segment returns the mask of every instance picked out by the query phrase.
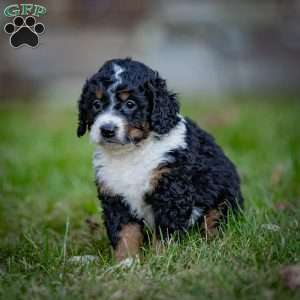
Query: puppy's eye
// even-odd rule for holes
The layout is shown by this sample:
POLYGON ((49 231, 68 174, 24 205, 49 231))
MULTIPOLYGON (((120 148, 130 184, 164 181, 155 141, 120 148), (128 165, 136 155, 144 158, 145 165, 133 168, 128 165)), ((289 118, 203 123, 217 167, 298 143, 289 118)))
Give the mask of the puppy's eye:
POLYGON ((97 111, 101 109, 102 106, 101 101, 96 99, 95 101, 94 99, 93 105, 93 109, 97 111))
POLYGON ((136 105, 134 101, 130 100, 129 99, 126 103, 126 107, 129 109, 133 109, 136 105))

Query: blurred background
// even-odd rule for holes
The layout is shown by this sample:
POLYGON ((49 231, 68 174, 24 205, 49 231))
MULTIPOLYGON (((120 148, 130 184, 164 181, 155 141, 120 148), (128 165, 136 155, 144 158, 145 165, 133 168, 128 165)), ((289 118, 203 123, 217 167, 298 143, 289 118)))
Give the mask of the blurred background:
MULTIPOLYGON (((46 25, 46 32, 41 36, 39 48, 34 49, 24 46, 18 49, 11 48, 8 36, 2 29, 0 35, 0 96, 2 100, 7 100, 35 98, 41 100, 75 101, 78 97, 84 80, 95 72, 107 59, 129 56, 144 62, 160 72, 163 77, 168 79, 170 88, 184 95, 194 95, 211 94, 215 96, 223 95, 248 94, 249 92, 277 94, 283 92, 298 92, 300 84, 300 0, 184 0, 126 0, 69 0, 55 1, 18 1, 19 3, 35 3, 43 5, 47 8, 47 14, 38 19, 46 25)), ((1 27, 12 19, 1 14, 1 27)), ((2 12, 7 5, 17 1, 1 1, 0 5, 2 12)))

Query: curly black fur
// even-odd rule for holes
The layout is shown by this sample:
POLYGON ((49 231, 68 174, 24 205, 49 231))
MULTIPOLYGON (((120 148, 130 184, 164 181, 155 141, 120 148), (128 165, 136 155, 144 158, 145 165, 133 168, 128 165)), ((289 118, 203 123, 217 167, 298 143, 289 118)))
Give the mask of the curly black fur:
MULTIPOLYGON (((198 220, 199 225, 203 220, 203 216, 212 209, 219 209, 225 219, 229 208, 236 213, 243 204, 243 199, 240 189, 240 181, 234 165, 226 156, 210 135, 201 129, 189 119, 185 119, 187 147, 175 149, 166 154, 167 159, 163 166, 171 171, 161 175, 154 190, 148 191, 144 196, 144 201, 151 206, 153 212, 156 232, 161 233, 163 237, 168 237, 175 232, 184 232, 191 226, 190 219, 193 209, 198 208, 203 214, 198 220)), ((150 131, 155 133, 157 139, 166 134, 180 122, 179 111, 179 105, 176 99, 176 95, 168 91, 166 83, 159 74, 143 64, 129 59, 117 59, 106 62, 100 70, 85 83, 79 103, 79 121, 77 133, 80 137, 91 127, 96 117, 100 113, 93 109, 92 105, 96 95, 96 89, 100 88, 105 92, 113 83, 112 79, 114 72, 113 65, 117 64, 126 70, 122 75, 123 86, 118 86, 120 90, 124 88, 131 91, 138 107, 136 111, 130 114, 122 109, 120 104, 117 113, 126 119, 128 123, 137 126, 145 122, 149 124, 150 131)), ((113 247, 116 247, 118 240, 118 234, 122 226, 129 223, 143 223, 143 219, 137 217, 124 200, 122 195, 118 195, 99 192, 99 198, 102 202, 103 209, 107 231, 113 247)), ((109 104, 104 95, 103 112, 109 104)))
POLYGON ((160 134, 164 134, 168 132, 176 125, 179 120, 177 115, 179 111, 179 105, 176 99, 176 95, 171 93, 167 90, 166 81, 159 77, 157 72, 155 80, 151 80, 146 86, 148 87, 147 91, 147 95, 152 101, 151 126, 152 130, 160 134))
MULTIPOLYGON (((240 181, 234 166, 226 156, 218 145, 216 145, 212 137, 201 129, 190 120, 187 120, 187 136, 186 141, 188 145, 187 149, 181 149, 173 151, 169 153, 173 158, 172 163, 166 164, 172 171, 162 177, 155 191, 146 196, 146 201, 151 204, 154 211, 156 230, 166 237, 177 231, 184 231, 188 229, 189 225, 189 217, 194 207, 202 209, 204 215, 212 209, 221 209, 221 213, 225 219, 229 208, 236 212, 240 208, 242 208, 243 200, 240 190, 240 181)), ((200 218, 197 223, 200 225, 204 219, 200 218)))

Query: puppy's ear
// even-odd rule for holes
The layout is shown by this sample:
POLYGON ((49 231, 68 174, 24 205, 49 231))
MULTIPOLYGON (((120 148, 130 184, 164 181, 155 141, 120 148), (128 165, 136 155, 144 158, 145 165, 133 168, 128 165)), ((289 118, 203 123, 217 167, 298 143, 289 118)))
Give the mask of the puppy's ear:
POLYGON ((177 123, 179 119, 178 115, 179 109, 179 105, 176 99, 176 94, 169 93, 166 85, 166 81, 161 78, 157 72, 155 78, 146 84, 146 90, 147 94, 150 99, 152 106, 150 114, 150 122, 152 130, 160 134, 164 134, 169 132, 177 123))
POLYGON ((77 136, 80 137, 84 135, 87 129, 88 123, 88 110, 87 106, 88 90, 88 89, 89 82, 88 79, 83 87, 82 92, 80 98, 78 102, 78 108, 79 112, 78 117, 78 121, 77 136))

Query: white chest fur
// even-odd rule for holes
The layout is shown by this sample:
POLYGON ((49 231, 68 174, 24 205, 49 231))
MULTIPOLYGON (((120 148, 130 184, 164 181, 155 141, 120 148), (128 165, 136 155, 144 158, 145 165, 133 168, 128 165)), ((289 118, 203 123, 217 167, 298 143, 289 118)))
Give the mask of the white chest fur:
POLYGON ((184 120, 182 120, 168 134, 164 135, 158 140, 150 136, 138 147, 132 145, 128 147, 123 146, 117 150, 112 147, 108 148, 100 147, 95 151, 93 163, 95 169, 96 181, 104 183, 106 187, 116 195, 122 195, 125 201, 130 207, 132 211, 138 218, 143 219, 151 226, 154 226, 152 211, 151 207, 144 202, 144 194, 151 190, 150 181, 153 170, 162 163, 168 161, 167 153, 173 149, 182 148, 186 148, 185 138, 186 128, 184 120))

